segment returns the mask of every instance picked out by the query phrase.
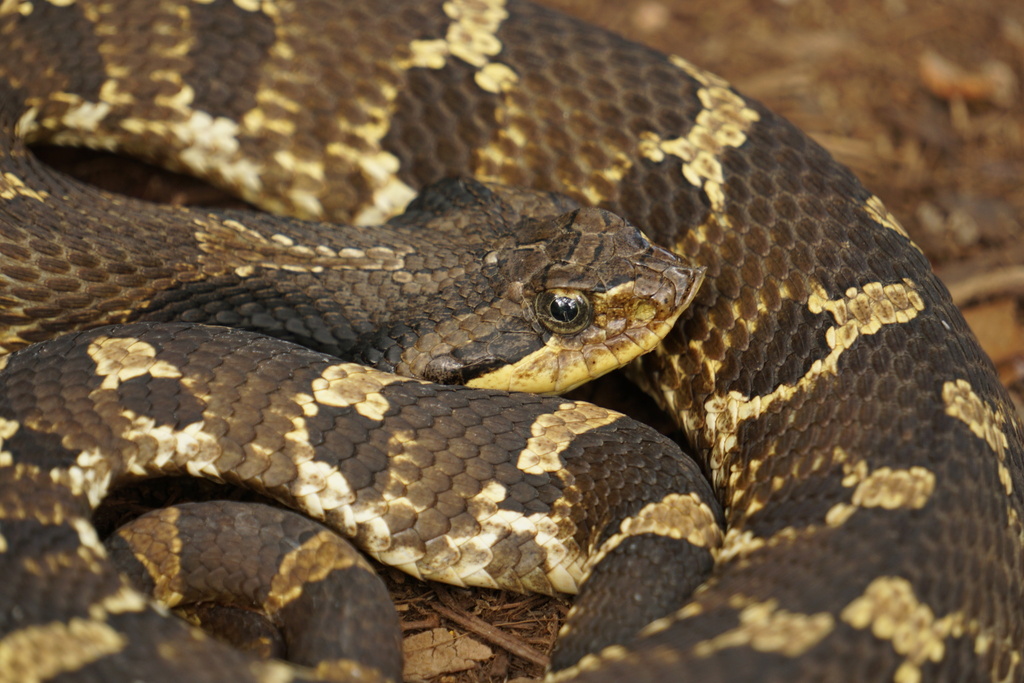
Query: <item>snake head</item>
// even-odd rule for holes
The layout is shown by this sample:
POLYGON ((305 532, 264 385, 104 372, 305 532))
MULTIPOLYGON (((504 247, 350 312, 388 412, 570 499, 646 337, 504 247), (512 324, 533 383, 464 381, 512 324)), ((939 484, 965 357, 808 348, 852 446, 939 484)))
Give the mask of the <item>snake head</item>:
POLYGON ((441 381, 455 381, 473 387, 552 394, 564 392, 620 367, 657 347, 695 296, 704 276, 704 268, 686 266, 676 255, 651 243, 640 230, 615 214, 596 208, 580 208, 552 217, 522 219, 509 246, 489 253, 485 259, 492 266, 490 280, 495 292, 492 304, 474 310, 475 329, 485 331, 455 351, 433 359, 422 375, 441 381))

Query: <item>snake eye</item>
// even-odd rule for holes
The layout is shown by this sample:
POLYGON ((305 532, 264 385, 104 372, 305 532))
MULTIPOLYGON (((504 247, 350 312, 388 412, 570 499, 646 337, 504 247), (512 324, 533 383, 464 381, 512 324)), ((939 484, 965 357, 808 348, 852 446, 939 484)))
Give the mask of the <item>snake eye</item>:
POLYGON ((573 334, 582 330, 592 323, 593 312, 589 299, 580 292, 568 290, 549 290, 540 293, 535 302, 536 313, 541 323, 552 332, 565 335, 573 334))

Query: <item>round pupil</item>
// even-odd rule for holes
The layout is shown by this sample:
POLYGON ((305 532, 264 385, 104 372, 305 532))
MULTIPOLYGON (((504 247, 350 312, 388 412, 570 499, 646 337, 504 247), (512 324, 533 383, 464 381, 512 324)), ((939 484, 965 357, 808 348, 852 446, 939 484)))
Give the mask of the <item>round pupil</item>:
POLYGON ((553 319, 563 323, 568 323, 573 321, 579 314, 579 304, 575 299, 561 296, 557 296, 551 301, 550 308, 550 312, 553 319))

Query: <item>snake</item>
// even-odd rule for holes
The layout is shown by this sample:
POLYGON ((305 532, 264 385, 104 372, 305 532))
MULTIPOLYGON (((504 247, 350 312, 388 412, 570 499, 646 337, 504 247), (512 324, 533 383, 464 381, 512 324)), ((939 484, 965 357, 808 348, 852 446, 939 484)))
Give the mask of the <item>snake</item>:
MULTIPOLYGON (((582 589, 552 662, 549 680, 880 681, 1024 681, 1024 460, 1020 419, 984 353, 922 253, 881 200, 796 127, 683 57, 658 52, 533 3, 516 0, 90 2, 6 0, 0 3, 0 202, 0 320, 6 350, 0 428, 0 556, 15 588, 0 588, 0 670, 6 678, 103 680, 101 673, 160 680, 298 680, 321 675, 354 681, 373 673, 341 657, 304 669, 252 662, 162 618, 162 612, 109 572, 87 512, 118 475, 153 467, 253 486, 280 499, 303 500, 306 514, 348 531, 369 552, 413 573, 456 582, 558 591, 582 589), (506 391, 523 348, 463 373, 453 340, 425 379, 392 374, 406 360, 398 350, 342 361, 352 334, 330 335, 336 310, 301 304, 297 315, 276 317, 273 297, 246 283, 296 277, 285 297, 325 298, 313 270, 341 258, 401 259, 402 240, 382 249, 357 240, 344 255, 326 225, 398 225, 399 232, 481 209, 528 227, 629 222, 704 278, 651 353, 603 362, 600 371, 622 364, 685 433, 698 467, 649 429, 582 402, 506 391), (223 186, 276 218, 170 209, 154 225, 197 251, 192 266, 170 273, 134 217, 155 212, 40 169, 23 145, 42 142, 114 149, 223 186), (444 508, 470 509, 419 487, 388 493, 404 517, 387 538, 360 527, 348 495, 369 479, 367 466, 324 460, 317 446, 334 441, 333 420, 367 442, 402 443, 419 456, 400 459, 389 480, 416 477, 456 492, 470 471, 498 475, 466 489, 509 538, 526 535, 545 550, 508 558, 478 545, 457 550, 446 540, 410 553, 412 530, 447 525, 444 508), (599 525, 587 517, 597 501, 623 503, 599 525), (249 438, 250 468, 242 447, 216 445, 209 435, 249 438), (55 214, 74 229, 56 235, 42 226, 55 214), (553 565, 547 551, 558 545, 575 569, 553 565), (246 408, 250 384, 266 405, 246 408), (230 296, 220 295, 218 278, 234 279, 230 296), (144 258, 131 268, 124 255, 142 250, 144 258)), ((586 307, 562 285, 531 304, 562 324, 586 307)), ((420 335, 397 323, 379 341, 420 335)), ((649 308, 630 304, 629 316, 646 318, 649 308)))

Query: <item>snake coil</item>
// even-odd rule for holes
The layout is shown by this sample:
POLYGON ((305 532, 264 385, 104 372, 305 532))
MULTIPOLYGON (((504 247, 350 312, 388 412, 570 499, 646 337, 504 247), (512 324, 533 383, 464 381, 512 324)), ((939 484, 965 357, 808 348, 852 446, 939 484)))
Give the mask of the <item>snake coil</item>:
MULTIPOLYGON (((795 127, 679 56, 667 56, 523 0, 189 2, 4 0, 0 12, 0 342, 7 350, 0 407, 0 563, 8 581, 0 586, 0 676, 7 678, 278 680, 363 676, 367 669, 340 656, 305 670, 251 661, 165 619, 107 568, 88 511, 116 479, 174 471, 252 486, 348 533, 371 554, 423 576, 525 589, 564 590, 588 579, 554 660, 552 680, 883 681, 1024 681, 1024 455, 1021 424, 995 372, 920 251, 875 196, 795 127), (420 382, 339 361, 370 328, 329 306, 321 277, 346 258, 368 261, 383 274, 401 271, 428 237, 430 221, 457 223, 468 209, 528 233, 543 224, 568 231, 578 217, 604 234, 623 217, 704 274, 704 285, 624 285, 641 299, 680 289, 693 303, 675 319, 633 301, 624 318, 661 327, 628 355, 662 343, 630 367, 634 377, 684 429, 710 482, 656 434, 588 404, 420 382), (206 179, 283 218, 153 208, 89 190, 34 163, 24 145, 41 142, 118 149, 206 179), (498 199, 475 203, 427 192, 392 224, 407 239, 376 250, 370 241, 331 247, 328 227, 298 219, 367 224, 398 216, 427 185, 453 176, 498 199), (168 262, 150 237, 163 229, 193 255, 168 262), (634 616, 617 617, 626 588, 647 601, 634 616), (669 584, 689 566, 701 587, 669 584), (614 524, 590 518, 599 503, 614 511, 614 524), (194 323, 246 326, 282 339, 194 323)), ((608 320, 563 283, 515 294, 523 347, 500 356, 499 317, 460 302, 456 312, 492 329, 482 366, 458 354, 465 328, 450 322, 435 332, 449 347, 442 361, 423 361, 430 379, 548 382, 551 366, 516 365, 583 320, 608 320)), ((404 313, 361 359, 390 371, 415 363, 400 340, 424 338, 404 313)), ((377 275, 411 297, 434 280, 377 275)), ((472 263, 501 271, 495 243, 472 263)), ((601 371, 629 359, 599 352, 601 371)))

